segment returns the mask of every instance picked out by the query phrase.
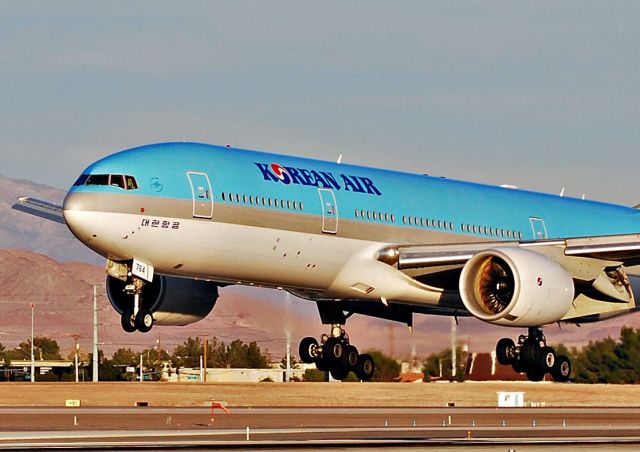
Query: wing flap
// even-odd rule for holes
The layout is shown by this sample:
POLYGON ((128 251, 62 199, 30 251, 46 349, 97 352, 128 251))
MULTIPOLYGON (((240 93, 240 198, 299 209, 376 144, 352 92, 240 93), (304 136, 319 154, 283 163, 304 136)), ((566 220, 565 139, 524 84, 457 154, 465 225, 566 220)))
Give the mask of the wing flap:
POLYGON ((12 207, 13 209, 49 220, 64 224, 65 224, 65 219, 64 221, 62 206, 54 204, 28 197, 20 197, 17 202, 12 207))

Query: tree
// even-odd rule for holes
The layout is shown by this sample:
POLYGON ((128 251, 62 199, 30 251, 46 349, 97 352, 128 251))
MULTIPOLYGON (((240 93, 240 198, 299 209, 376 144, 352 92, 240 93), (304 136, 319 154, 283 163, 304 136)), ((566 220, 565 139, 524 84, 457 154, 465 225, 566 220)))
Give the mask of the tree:
POLYGON ((610 337, 599 341, 590 341, 575 357, 573 361, 574 373, 574 381, 584 383, 640 383, 640 330, 627 327, 622 327, 618 342, 610 337))
MULTIPOLYGON (((424 361, 422 370, 424 374, 424 381, 430 381, 430 377, 441 377, 447 379, 452 379, 451 358, 451 349, 449 348, 438 353, 434 353, 428 356, 426 360, 424 361)), ((454 379, 458 381, 464 381, 464 372, 466 364, 465 359, 466 357, 461 348, 456 348, 456 372, 454 379)))
MULTIPOLYGON (((217 338, 213 337, 208 341, 207 354, 207 367, 258 368, 263 368, 268 367, 269 357, 267 353, 263 353, 255 341, 245 345, 241 340, 234 340, 228 346, 217 338)), ((177 346, 171 356, 172 361, 176 367, 199 367, 200 363, 200 357, 204 355, 204 345, 199 338, 193 338, 189 337, 183 344, 177 346)))
POLYGON ((376 350, 366 352, 373 358, 375 368, 373 377, 371 381, 382 382, 391 382, 400 375, 401 365, 394 359, 376 350))
POLYGON ((200 366, 200 357, 203 356, 203 346, 199 337, 193 338, 189 337, 186 341, 176 347, 171 357, 173 363, 175 367, 181 367, 196 368, 200 366))
MULTIPOLYGON (((34 358, 37 360, 61 360, 60 348, 57 342, 52 338, 38 336, 34 338, 34 358)), ((18 347, 5 353, 12 360, 31 360, 31 339, 20 343, 18 347)))
POLYGON ((324 382, 325 380, 325 372, 321 371, 317 369, 310 368, 306 370, 305 371, 303 375, 303 380, 306 382, 324 382))
POLYGON ((139 365, 139 361, 140 353, 135 352, 129 348, 119 348, 113 355, 111 360, 113 365, 120 366, 135 366, 139 365))

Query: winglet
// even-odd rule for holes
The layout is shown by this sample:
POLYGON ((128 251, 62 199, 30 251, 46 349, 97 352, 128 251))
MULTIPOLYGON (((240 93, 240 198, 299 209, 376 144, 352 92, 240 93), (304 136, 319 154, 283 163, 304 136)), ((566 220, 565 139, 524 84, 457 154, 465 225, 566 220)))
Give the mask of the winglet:
POLYGON ((65 222, 62 211, 62 206, 57 205, 43 201, 28 197, 19 197, 17 202, 12 207, 13 209, 49 220, 64 224, 65 222))

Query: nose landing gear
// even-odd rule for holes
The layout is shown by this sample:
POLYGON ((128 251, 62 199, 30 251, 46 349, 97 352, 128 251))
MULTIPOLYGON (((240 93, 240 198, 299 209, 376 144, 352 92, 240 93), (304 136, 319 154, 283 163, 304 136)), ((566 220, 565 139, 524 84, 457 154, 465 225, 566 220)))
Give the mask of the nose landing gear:
POLYGON ((528 336, 523 335, 519 337, 517 346, 511 338, 503 338, 498 341, 496 348, 496 355, 499 363, 505 365, 511 365, 516 372, 525 372, 530 381, 542 381, 548 372, 556 382, 565 382, 569 380, 571 372, 571 363, 568 357, 564 355, 556 355, 554 349, 546 345, 546 339, 540 329, 531 327, 528 332, 528 336))
POLYGON ((152 328, 154 321, 152 313, 147 309, 140 306, 140 299, 144 285, 144 281, 139 278, 133 277, 132 283, 125 286, 125 291, 126 293, 134 296, 134 302, 133 309, 128 309, 123 312, 121 318, 121 323, 122 327, 125 332, 133 333, 137 330, 143 333, 149 332, 152 328))
POLYGON ((348 335, 340 324, 332 324, 330 335, 323 334, 319 343, 314 337, 306 337, 300 342, 299 351, 300 359, 307 364, 315 363, 318 370, 330 372, 332 377, 337 380, 345 380, 350 372, 354 372, 359 380, 366 381, 372 378, 374 371, 374 362, 369 354, 359 354, 357 348, 350 343, 348 335))

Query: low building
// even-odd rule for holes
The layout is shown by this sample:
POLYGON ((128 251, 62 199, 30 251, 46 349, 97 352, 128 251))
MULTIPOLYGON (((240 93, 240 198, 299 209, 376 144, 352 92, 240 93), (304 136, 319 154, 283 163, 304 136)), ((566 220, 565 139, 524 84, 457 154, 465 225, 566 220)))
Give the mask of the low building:
MULTIPOLYGON (((55 381, 68 379, 75 374, 75 366, 74 361, 62 360, 34 360, 35 378, 36 382, 40 379, 48 381, 55 381)), ((31 360, 11 360, 8 365, 0 364, 0 368, 6 380, 15 381, 31 381, 31 360)), ((80 369, 84 367, 84 363, 80 363, 80 369)))

